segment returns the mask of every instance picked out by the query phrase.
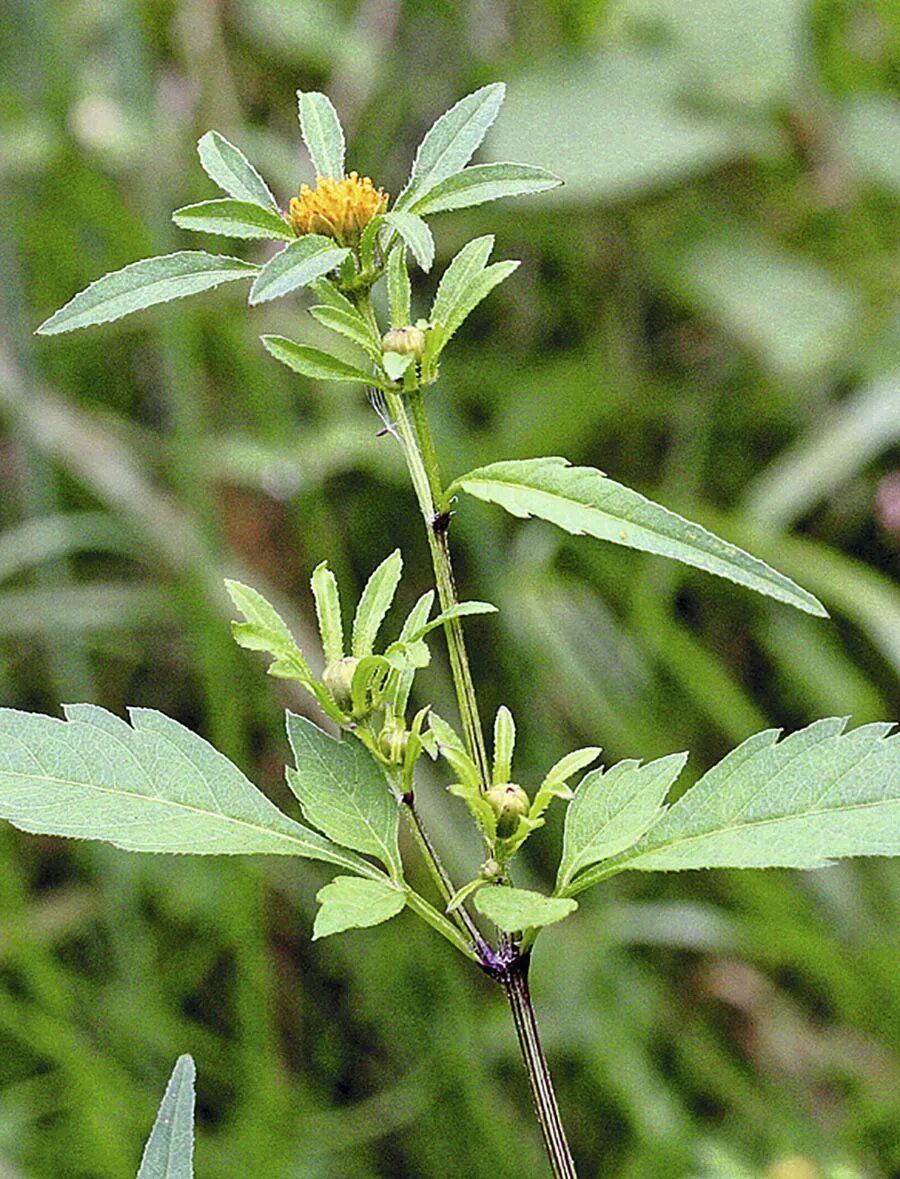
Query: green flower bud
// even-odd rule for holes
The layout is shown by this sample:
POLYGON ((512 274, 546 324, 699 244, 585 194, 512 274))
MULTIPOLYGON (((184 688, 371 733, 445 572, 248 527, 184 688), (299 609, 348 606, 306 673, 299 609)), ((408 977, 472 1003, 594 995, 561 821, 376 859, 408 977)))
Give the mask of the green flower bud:
POLYGON ((379 736, 378 742, 381 753, 393 764, 397 765, 402 764, 408 743, 409 733, 400 720, 395 718, 386 723, 379 736))
POLYGON ((497 836, 502 839, 509 838, 516 833, 521 819, 528 814, 530 807, 530 800, 526 792, 515 783, 506 783, 493 786, 484 796, 495 812, 497 836))
POLYGON ((382 338, 382 352, 392 352, 404 355, 411 354, 420 359, 423 354, 426 340, 424 331, 419 326, 408 326, 388 331, 382 338))
POLYGON ((501 865, 495 858, 490 858, 481 865, 479 872, 479 877, 484 880, 489 881, 493 881, 500 877, 503 870, 501 865))
POLYGON ((352 708, 352 697, 351 688, 354 674, 359 663, 359 659, 354 657, 343 657, 328 664, 323 673, 322 679, 325 686, 331 694, 339 708, 346 712, 350 712, 352 708))

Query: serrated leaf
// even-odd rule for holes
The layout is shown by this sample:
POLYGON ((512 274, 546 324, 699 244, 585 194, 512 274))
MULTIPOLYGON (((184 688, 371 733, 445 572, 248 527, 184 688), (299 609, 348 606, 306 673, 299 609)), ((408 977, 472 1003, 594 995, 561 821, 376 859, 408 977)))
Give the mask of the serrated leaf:
POLYGON ((343 628, 339 593, 336 578, 325 562, 321 562, 313 571, 311 583, 326 665, 343 658, 343 628))
POLYGON ((406 251, 402 248, 395 248, 389 256, 387 281, 391 328, 401 328, 409 325, 411 321, 411 285, 406 260, 406 251))
POLYGON ((233 580, 226 580, 225 585, 231 599, 246 621, 232 624, 234 636, 239 645, 247 649, 266 652, 272 655, 275 661, 269 669, 269 673, 280 678, 293 678, 303 682, 312 680, 313 676, 310 668, 286 624, 271 604, 255 589, 233 580))
POLYGON ((512 259, 495 263, 486 267, 460 292, 459 297, 446 319, 436 330, 438 342, 437 351, 441 350, 478 304, 483 301, 492 290, 516 270, 520 263, 512 259))
MULTIPOLYGON (((405 713, 415 673, 415 668, 406 667, 399 669, 392 669, 385 686, 385 696, 393 705, 396 714, 402 717, 405 713)), ((405 620, 398 639, 403 642, 409 641, 426 625, 434 600, 434 591, 426 591, 418 600, 405 620)))
POLYGON ((395 211, 383 214, 382 222, 395 229, 412 252, 420 268, 426 272, 430 271, 435 255, 435 245, 429 226, 413 212, 395 211))
POLYGON ((402 911, 406 903, 406 893, 387 881, 364 880, 357 877, 338 876, 318 891, 316 898, 321 906, 315 920, 312 941, 351 929, 371 927, 388 920, 402 911))
POLYGON ((359 601, 353 623, 351 646, 352 655, 360 659, 372 653, 377 635, 385 616, 393 601, 402 571, 402 557, 399 550, 395 550, 374 571, 367 582, 359 601))
POLYGON ((168 1082, 155 1122, 145 1148, 136 1179, 193 1179, 195 1083, 195 1066, 192 1058, 186 1054, 179 1057, 168 1082))
POLYGON ((430 319, 433 324, 444 325, 449 321, 464 292, 484 269, 494 243, 494 235, 484 235, 469 242, 454 256, 441 278, 432 307, 430 319))
POLYGON ((585 776, 567 809, 562 854, 555 891, 563 894, 579 872, 622 851, 637 842, 664 813, 664 800, 687 760, 687 753, 669 755, 643 765, 635 760, 623 761, 608 769, 597 769, 585 776))
POLYGON ((61 333, 116 320, 144 308, 186 297, 231 281, 257 274, 259 267, 236 258, 209 254, 202 251, 181 251, 172 254, 144 259, 102 277, 77 294, 36 329, 36 334, 48 335, 61 333))
POLYGON ((767 730, 749 738, 703 776, 633 848, 583 874, 568 890, 572 894, 607 876, 626 869, 670 871, 710 867, 771 867, 816 868, 840 857, 900 854, 900 733, 888 737, 893 725, 869 724, 845 733, 845 719, 822 719, 778 742, 779 730, 767 730))
POLYGON ((283 854, 322 860, 371 876, 376 869, 284 815, 225 757, 197 735, 157 711, 130 709, 131 725, 94 705, 66 706, 66 720, 0 708, 0 815, 27 832, 107 841, 124 850, 186 854, 283 854))
POLYGON ((339 266, 350 253, 348 249, 336 246, 332 240, 322 235, 307 234, 291 243, 267 262, 259 272, 251 288, 249 301, 252 306, 281 297, 310 284, 339 266))
POLYGON ((493 163, 468 167, 448 177, 430 189, 427 194, 414 200, 409 210, 423 217, 437 213, 475 206, 501 198, 545 191, 560 186, 563 182, 545 169, 529 165, 510 163, 493 163))
POLYGON ((341 308, 325 305, 310 307, 309 312, 311 316, 324 326, 350 340, 365 351, 373 359, 381 363, 382 357, 380 341, 376 340, 371 330, 357 311, 349 312, 341 308))
POLYGON ((322 277, 309 284, 309 287, 322 303, 350 313, 359 314, 353 302, 338 289, 330 279, 322 277))
POLYGON ((511 713, 507 707, 501 705, 496 713, 494 727, 493 760, 492 780, 494 784, 509 783, 512 779, 512 764, 516 735, 515 723, 511 713))
POLYGON ((265 335, 260 338, 264 346, 271 355, 294 371, 315 380, 326 380, 359 382, 376 387, 384 387, 384 383, 371 374, 319 349, 297 343, 285 337, 274 335, 265 335))
POLYGON ((220 199, 207 201, 183 207, 173 212, 172 219, 179 227, 198 232, 204 232, 242 239, 256 239, 293 240, 296 236, 291 227, 277 212, 254 203, 232 199, 220 199))
POLYGON ((501 83, 493 83, 467 95, 441 116, 425 135, 416 153, 409 184, 396 201, 395 208, 404 209, 447 177, 465 166, 480 144, 497 115, 505 94, 505 86, 501 83))
POLYGON ((398 845, 398 804, 391 792, 381 766, 356 738, 348 737, 338 742, 305 718, 287 712, 287 729, 297 768, 287 771, 288 782, 301 804, 305 818, 331 839, 345 847, 374 856, 386 866, 395 880, 403 877, 398 845))
POLYGON ((825 609, 812 594, 758 559, 629 488, 617 483, 593 468, 571 466, 566 459, 557 457, 495 463, 471 472, 454 481, 447 494, 463 489, 481 499, 498 504, 514 515, 523 518, 534 516, 550 521, 573 535, 587 535, 674 559, 722 577, 813 614, 827 617, 825 609))
POLYGON ((197 148, 202 166, 212 180, 231 197, 277 211, 278 207, 273 195, 265 182, 239 149, 217 132, 209 131, 200 138, 197 148))
POLYGON ((310 155, 317 176, 338 180, 344 176, 345 138, 337 112, 327 96, 319 92, 309 92, 297 91, 298 111, 302 137, 310 155))
POLYGON ((491 885, 477 891, 474 896, 474 907, 502 930, 508 933, 514 933, 533 927, 541 927, 560 921, 572 913, 577 907, 577 903, 567 898, 548 897, 530 890, 495 885, 491 885))

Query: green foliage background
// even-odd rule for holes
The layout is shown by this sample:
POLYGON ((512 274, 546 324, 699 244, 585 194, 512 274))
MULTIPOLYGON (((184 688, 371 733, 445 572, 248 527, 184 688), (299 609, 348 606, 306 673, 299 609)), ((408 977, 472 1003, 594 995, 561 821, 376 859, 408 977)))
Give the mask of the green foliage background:
MULTIPOLYGON (((600 468, 750 548, 819 595, 834 615, 829 625, 669 563, 514 521, 470 500, 452 524, 463 597, 496 601, 503 613, 467 623, 487 712, 506 702, 520 719, 519 779, 528 784, 567 748, 602 743, 608 760, 691 749, 691 777, 753 731, 837 712, 861 722, 896 713, 900 596, 893 582, 900 530, 900 328, 896 303, 900 119, 895 95, 900 29, 891 0, 662 0, 481 2, 265 0, 8 0, 3 9, 0 379, 0 703, 57 712, 61 700, 158 707, 206 734, 285 806, 283 705, 301 706, 230 640, 222 576, 239 576, 273 595, 313 651, 309 573, 323 557, 354 589, 396 544, 407 560, 397 617, 428 585, 426 547, 397 451, 358 392, 297 380, 258 346, 261 331, 316 338, 298 298, 248 312, 231 289, 61 341, 32 338, 33 327, 96 276, 146 255, 199 244, 169 223, 171 209, 215 195, 193 154, 198 134, 214 126, 247 151, 286 202, 303 173, 293 91, 327 89, 349 129, 351 164, 396 194, 422 130, 461 94, 495 78, 510 82, 508 101, 481 159, 521 159, 555 169, 567 182, 562 192, 449 215, 435 225, 442 264, 469 236, 496 231, 499 256, 523 258, 521 270, 474 315, 451 348, 430 401, 447 476, 495 459, 559 453, 600 468)), ((544 1165, 503 996, 408 915, 384 927, 309 945, 320 866, 142 857, 0 829, 0 1176, 114 1179, 132 1175, 174 1057, 191 1051, 199 1070, 199 1177, 540 1176, 544 1165)), ((900 1169, 897 940, 900 880, 892 864, 871 861, 806 874, 735 872, 623 878, 586 897, 577 918, 542 936, 533 983, 563 1108, 584 1176, 754 1176, 803 1155, 821 1176, 886 1176, 900 1169)), ((436 775, 421 798, 458 880, 478 866, 478 847, 436 775)), ((552 881, 559 830, 529 844, 527 887, 552 881)), ((452 715, 447 669, 439 658, 416 686, 452 715)))

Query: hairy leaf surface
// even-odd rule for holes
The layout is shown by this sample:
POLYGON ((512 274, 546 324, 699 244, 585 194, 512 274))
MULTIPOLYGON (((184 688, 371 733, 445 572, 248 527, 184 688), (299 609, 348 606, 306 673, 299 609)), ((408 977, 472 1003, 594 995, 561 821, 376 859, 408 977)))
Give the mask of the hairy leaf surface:
POLYGON ((302 136, 309 152, 317 176, 338 180, 344 176, 345 139, 342 127, 336 111, 329 98, 324 93, 297 91, 298 110, 302 136))
POLYGON ((278 206, 268 186, 242 152, 218 132, 210 131, 203 135, 198 143, 197 148, 202 166, 212 180, 230 196, 241 201, 246 201, 277 212, 278 206))
POLYGON ((259 272, 251 288, 249 301, 252 306, 281 297, 310 284, 338 267, 350 252, 345 248, 336 246, 332 240, 322 235, 308 234, 292 242, 268 261, 259 272))
POLYGON ((207 201, 183 207, 173 212, 172 219, 179 227, 198 232, 203 232, 241 239, 293 240, 296 236, 290 226, 277 212, 251 202, 232 199, 220 199, 207 201))
POLYGON ((557 187, 563 182, 550 172, 535 166, 511 163, 493 163, 468 167, 446 178, 412 203, 411 210, 422 217, 437 213, 475 206, 501 198, 540 192, 557 187))

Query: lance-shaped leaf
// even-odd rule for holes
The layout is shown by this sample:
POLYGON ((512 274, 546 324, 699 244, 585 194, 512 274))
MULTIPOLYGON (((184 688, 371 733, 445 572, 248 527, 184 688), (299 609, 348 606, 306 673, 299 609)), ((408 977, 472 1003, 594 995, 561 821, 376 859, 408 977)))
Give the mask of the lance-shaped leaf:
POLYGON ((566 459, 555 457, 495 463, 473 471, 454 481, 447 494, 462 490, 488 502, 498 503, 513 515, 524 518, 534 516, 550 521, 574 535, 586 534, 632 548, 668 557, 720 576, 815 615, 828 616, 824 608, 814 596, 760 560, 627 487, 617 483, 593 468, 570 466, 566 459))
POLYGON ((246 201, 277 212, 278 206, 268 186, 240 150, 217 132, 211 131, 203 135, 198 142, 197 148, 202 166, 212 180, 230 196, 240 201, 246 201))
POLYGON ((501 198, 545 191, 560 186, 563 182, 550 172, 535 166, 511 163, 493 163, 468 167, 450 176, 429 190, 427 194, 414 200, 410 207, 412 211, 422 217, 441 212, 455 210, 478 205, 501 198))
POLYGON ((338 267, 349 254, 349 249, 336 246, 332 240, 322 235, 308 234, 294 241, 273 257, 260 271, 252 286, 249 298, 250 305, 255 305, 281 297, 311 283, 338 267))
POLYGON ((564 756, 548 771, 535 796, 530 809, 528 818, 533 821, 540 819, 555 796, 568 799, 574 797, 567 784, 569 779, 596 759, 601 751, 601 747, 585 747, 564 756))
POLYGON ((512 779, 512 763, 516 737, 516 729, 514 719, 509 709, 501 704, 496 714, 494 728, 493 761, 492 779, 495 784, 509 783, 512 779))
POLYGON ((398 845, 398 803, 391 792, 382 768, 358 740, 350 736, 338 742, 305 718, 287 712, 287 729, 297 768, 287 771, 288 782, 301 804, 305 818, 330 838, 344 846, 376 857, 386 866, 395 880, 403 878, 398 845))
POLYGON ((534 891, 495 885, 479 889, 474 895, 474 904, 477 910, 505 932, 513 933, 534 927, 541 927, 560 921, 572 913, 577 907, 577 903, 567 898, 547 897, 534 891))
POLYGON ((342 658, 344 652, 343 645, 343 627, 339 594, 336 578, 324 560, 314 569, 311 580, 311 584, 326 663, 331 663, 342 658))
POLYGON ((497 115, 505 94, 505 85, 494 82, 464 97, 438 119, 426 134, 417 151, 408 186, 398 197, 395 207, 402 210, 429 191, 434 186, 466 165, 480 144, 497 115))
POLYGON ((406 903, 406 892, 387 881, 366 880, 356 877, 338 876, 318 891, 316 900, 321 904, 314 923, 313 940, 355 928, 364 928, 374 926, 390 919, 402 911, 406 903))
POLYGON ((207 201, 183 207, 173 212, 172 219, 179 227, 198 232, 203 232, 241 239, 256 239, 293 240, 296 236, 291 227, 277 212, 251 202, 231 199, 220 199, 207 201))
MULTIPOLYGON (((402 717, 405 713, 415 673, 415 667, 405 664, 400 668, 392 668, 385 685, 385 698, 392 703, 395 714, 402 717)), ((404 622, 398 642, 412 642, 426 624, 434 601, 434 591, 426 591, 418 600, 404 622)))
POLYGON ((468 289, 475 278, 483 271, 494 244, 494 235, 484 235, 469 242, 456 254, 442 275, 432 307, 430 318, 432 323, 444 325, 449 322, 461 300, 464 292, 468 289))
POLYGON ((567 809, 562 856, 558 873, 556 891, 563 894, 578 873, 596 863, 615 855, 634 844, 664 813, 663 802, 687 760, 687 753, 666 756, 643 765, 635 760, 622 761, 607 770, 597 769, 585 776, 567 809))
POLYGON ((350 340, 365 351, 373 360, 380 362, 382 358, 381 343, 375 337, 368 325, 357 311, 349 312, 341 308, 326 305, 312 306, 309 310, 310 315, 324 326, 350 340))
POLYGON ((625 869, 669 871, 710 867, 771 867, 816 868, 843 856, 900 855, 900 734, 889 736, 891 724, 869 724, 845 733, 846 720, 833 718, 818 721, 778 742, 779 730, 766 730, 746 740, 700 779, 636 845, 579 876, 567 890, 571 895, 603 878, 625 869))
POLYGON ((344 176, 345 138, 336 110, 328 97, 320 92, 309 92, 297 91, 298 111, 302 136, 308 150, 317 176, 338 180, 344 176))
POLYGON ((352 381, 383 388, 385 383, 369 373, 330 354, 314 347, 299 344, 285 337, 274 335, 265 335, 260 338, 264 346, 270 354, 295 372, 315 380, 352 381))
POLYGON ((115 320, 142 309, 189 296, 234 280, 246 278, 258 273, 259 267, 236 258, 209 254, 202 251, 183 251, 172 254, 144 259, 102 277, 80 292, 36 329, 37 334, 48 335, 66 332, 115 320))
POLYGON ((137 1179, 193 1179, 195 1080, 194 1060, 187 1054, 178 1058, 169 1080, 137 1174, 137 1179))
POLYGON ((490 603, 474 600, 456 603, 449 607, 409 636, 411 642, 417 641, 434 630, 455 619, 465 617, 499 612, 498 608, 490 603))
POLYGON ((435 255, 435 245, 429 226, 418 216, 411 212, 393 211, 383 215, 382 222, 397 231, 411 251, 421 269, 426 272, 430 271, 435 255))
POLYGON ((351 651, 353 656, 361 658, 372 653, 379 629, 396 593, 402 571, 402 557, 399 550, 395 550, 372 573, 361 595, 353 622, 351 651))
POLYGON ((318 859, 370 875, 378 874, 376 868, 284 815, 225 757, 193 732, 159 713, 142 709, 130 710, 131 725, 93 705, 66 706, 66 720, 0 708, 0 815, 27 832, 107 841, 124 850, 189 854, 282 854, 318 859))
POLYGON ((286 624, 271 604, 256 590, 239 582, 226 579, 225 586, 234 604, 244 617, 245 622, 232 622, 232 632, 238 644, 246 649, 266 652, 273 656, 274 661, 268 669, 268 674, 280 678, 295 679, 301 682, 311 681, 313 677, 308 664, 286 624))
POLYGON ((388 262, 387 284, 391 326, 396 329, 407 326, 411 323, 411 285, 406 260, 406 251, 402 248, 396 248, 391 252, 388 262))

